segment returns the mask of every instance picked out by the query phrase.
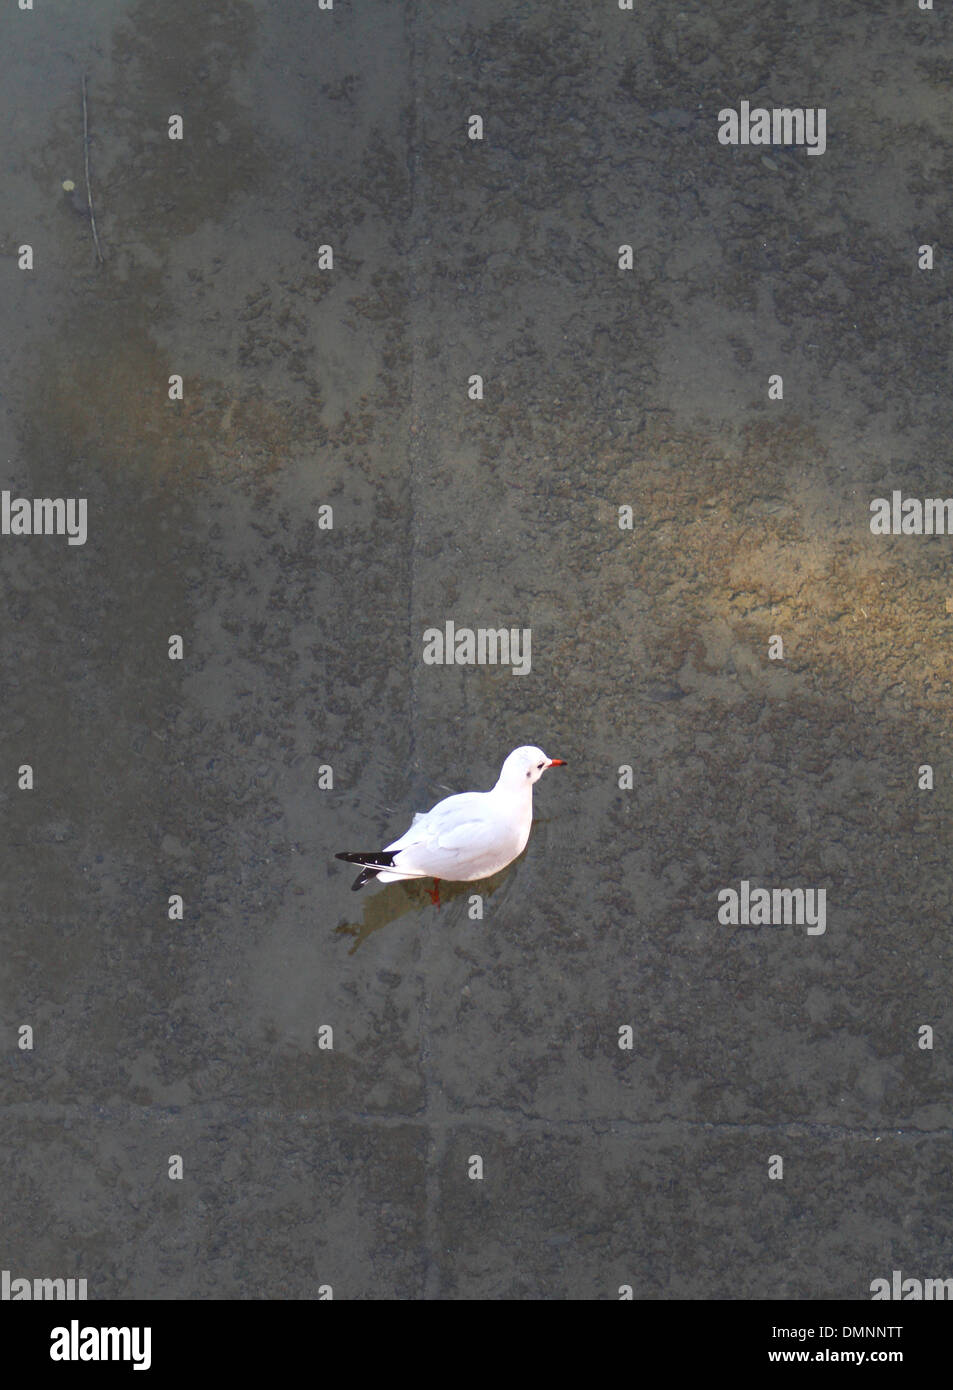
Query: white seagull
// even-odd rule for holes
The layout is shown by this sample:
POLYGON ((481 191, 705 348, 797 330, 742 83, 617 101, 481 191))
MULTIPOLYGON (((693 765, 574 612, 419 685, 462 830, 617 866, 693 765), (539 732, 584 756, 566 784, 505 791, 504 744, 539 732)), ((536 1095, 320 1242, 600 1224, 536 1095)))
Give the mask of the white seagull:
POLYGON ((434 889, 430 891, 431 900, 439 906, 439 880, 472 881, 487 878, 510 864, 525 848, 532 825, 532 787, 548 767, 565 765, 564 759, 550 758, 536 746, 522 746, 510 753, 503 763, 497 784, 489 792, 465 792, 444 798, 425 814, 415 814, 411 828, 380 852, 348 852, 335 854, 339 859, 362 866, 362 871, 351 887, 356 891, 374 878, 383 883, 405 879, 434 877, 434 889))

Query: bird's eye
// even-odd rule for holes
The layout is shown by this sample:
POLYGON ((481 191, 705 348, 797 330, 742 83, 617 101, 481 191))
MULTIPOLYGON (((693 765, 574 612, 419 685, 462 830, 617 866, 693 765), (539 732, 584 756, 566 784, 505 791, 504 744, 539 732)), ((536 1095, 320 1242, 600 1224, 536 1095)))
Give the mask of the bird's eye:
POLYGON ((542 769, 545 765, 543 763, 539 763, 537 766, 538 769, 542 769))

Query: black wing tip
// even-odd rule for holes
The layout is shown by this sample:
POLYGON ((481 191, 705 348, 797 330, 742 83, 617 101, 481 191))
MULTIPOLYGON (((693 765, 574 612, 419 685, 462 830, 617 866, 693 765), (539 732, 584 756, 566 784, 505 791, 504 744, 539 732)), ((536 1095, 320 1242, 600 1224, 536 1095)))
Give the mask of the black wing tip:
POLYGON ((359 876, 351 885, 353 891, 358 891, 369 882, 374 880, 380 872, 379 868, 364 866, 359 876))
POLYGON ((394 852, 388 851, 381 852, 336 852, 335 857, 346 862, 362 865, 362 872, 352 885, 352 891, 357 891, 367 883, 376 878, 382 869, 393 866, 394 852))
POLYGON ((395 852, 387 851, 381 852, 336 852, 335 857, 346 862, 381 868, 392 867, 395 852))

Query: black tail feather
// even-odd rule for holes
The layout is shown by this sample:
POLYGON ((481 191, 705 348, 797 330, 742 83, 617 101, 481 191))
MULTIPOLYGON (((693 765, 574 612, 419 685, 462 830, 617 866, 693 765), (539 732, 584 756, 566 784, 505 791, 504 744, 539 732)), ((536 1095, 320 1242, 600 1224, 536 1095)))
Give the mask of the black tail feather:
POLYGON ((350 863, 362 865, 362 872, 352 885, 352 891, 357 891, 368 882, 377 877, 381 869, 393 866, 394 852, 388 851, 381 852, 351 852, 337 853, 335 857, 350 863))

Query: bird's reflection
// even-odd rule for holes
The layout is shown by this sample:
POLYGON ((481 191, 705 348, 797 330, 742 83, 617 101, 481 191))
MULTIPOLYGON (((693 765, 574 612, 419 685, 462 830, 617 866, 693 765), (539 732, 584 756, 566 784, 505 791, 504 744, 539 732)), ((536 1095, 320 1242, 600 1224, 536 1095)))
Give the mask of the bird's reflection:
POLYGON ((455 922, 468 914, 470 897, 478 895, 485 899, 497 893, 516 871, 522 859, 522 854, 515 862, 488 879, 470 882, 452 882, 441 880, 440 890, 441 904, 439 908, 432 904, 428 891, 430 880, 415 880, 383 886, 367 899, 360 922, 341 922, 334 930, 335 935, 355 938, 347 954, 352 954, 374 934, 409 914, 427 914, 425 920, 432 920, 438 927, 446 921, 455 922))

